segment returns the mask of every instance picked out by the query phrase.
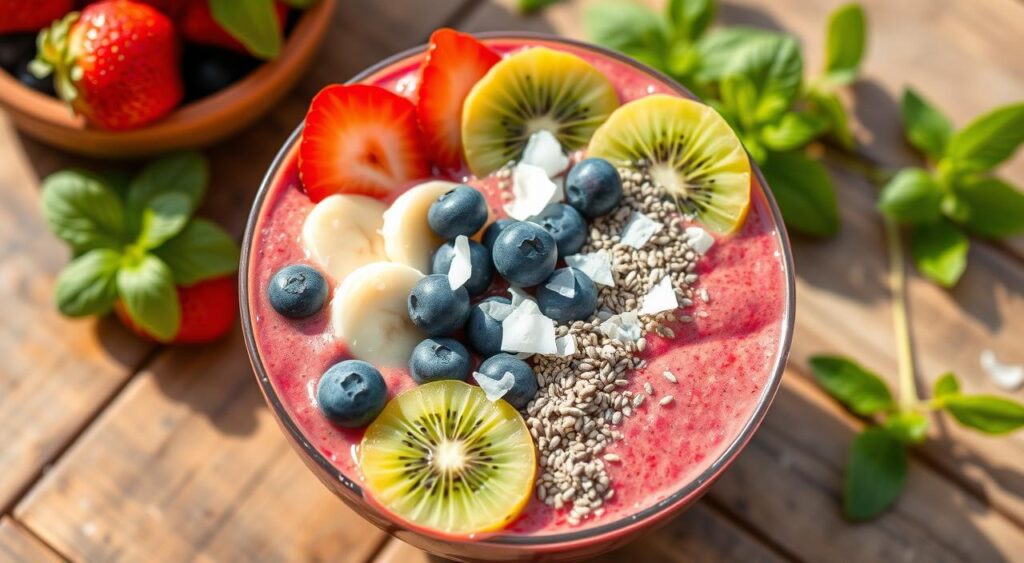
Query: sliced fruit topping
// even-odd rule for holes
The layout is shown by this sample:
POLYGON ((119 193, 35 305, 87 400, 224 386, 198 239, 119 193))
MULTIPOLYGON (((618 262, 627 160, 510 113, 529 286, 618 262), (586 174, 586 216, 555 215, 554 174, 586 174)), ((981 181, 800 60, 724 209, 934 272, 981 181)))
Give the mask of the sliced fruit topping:
POLYGON ((384 223, 385 204, 373 198, 359 195, 337 194, 324 199, 314 207, 307 217, 303 226, 303 242, 312 260, 321 266, 325 272, 340 282, 351 272, 363 265, 386 260, 384 239, 380 233, 384 223))
POLYGON ((314 97, 306 116, 299 152, 300 177, 308 195, 315 203, 334 193, 353 193, 382 198, 412 181, 430 176, 430 165, 423 147, 413 104, 405 98, 379 87, 355 84, 327 86, 314 97))
POLYGON ((689 99, 665 95, 651 95, 631 102, 616 110, 594 134, 588 149, 588 155, 606 159, 619 166, 638 170, 650 176, 651 181, 675 200, 681 211, 694 215, 710 230, 726 233, 734 231, 743 223, 749 206, 750 194, 750 165, 748 157, 736 135, 722 117, 710 107, 689 99))
POLYGON ((408 266, 384 262, 364 265, 349 274, 338 289, 332 302, 332 326, 337 336, 343 337, 353 357, 376 365, 395 366, 406 366, 415 347, 426 336, 409 319, 406 309, 406 299, 412 289, 423 276, 420 272, 408 266))
POLYGON ((328 285, 320 272, 310 266, 303 264, 294 264, 283 267, 272 276, 268 290, 268 296, 271 306, 281 315, 290 318, 305 318, 313 315, 321 310, 328 296, 328 285))
POLYGON ((422 68, 418 92, 417 113, 427 148, 432 159, 439 167, 449 170, 461 168, 463 160, 461 125, 463 102, 471 89, 501 57, 468 34, 445 28, 432 33, 422 68))
POLYGON ((465 101, 462 117, 462 136, 466 160, 475 176, 483 176, 520 157, 531 135, 540 131, 550 131, 565 150, 570 151, 585 146, 594 131, 619 104, 616 92, 606 77, 591 65, 575 55, 536 46, 512 55, 495 65, 471 90, 465 101))
POLYGON ((368 492, 374 499, 396 515, 415 524, 447 534, 461 536, 498 530, 508 525, 518 516, 530 498, 536 469, 536 453, 527 426, 517 411, 505 401, 490 402, 481 388, 449 379, 418 386, 395 397, 368 428, 360 448, 360 465, 368 492))
POLYGON ((389 260, 410 266, 424 273, 430 272, 431 257, 434 252, 445 240, 430 228, 427 217, 430 207, 440 197, 458 185, 443 181, 429 181, 413 187, 398 197, 384 213, 382 232, 384 243, 384 250, 389 260))
POLYGON ((331 421, 343 427, 354 428, 365 426, 378 416, 385 404, 387 393, 386 384, 380 372, 369 363, 357 360, 345 360, 330 367, 323 375, 317 385, 317 405, 322 414, 331 421))

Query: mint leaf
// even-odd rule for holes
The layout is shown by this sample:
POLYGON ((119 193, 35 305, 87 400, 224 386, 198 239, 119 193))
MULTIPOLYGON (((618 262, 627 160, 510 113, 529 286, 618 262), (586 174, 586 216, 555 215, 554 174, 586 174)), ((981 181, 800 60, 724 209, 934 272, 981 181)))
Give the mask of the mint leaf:
POLYGON ((533 12, 552 4, 559 2, 561 0, 518 0, 517 7, 520 12, 525 14, 533 12))
POLYGON ((1024 193, 999 179, 990 177, 957 180, 953 187, 953 196, 956 210, 953 217, 971 232, 984 237, 1003 238, 1024 233, 1024 193))
POLYGON ((76 254, 99 248, 118 248, 123 244, 124 214, 121 202, 115 193, 99 177, 83 171, 67 170, 52 174, 43 181, 41 198, 43 215, 49 229, 70 245, 76 254))
POLYGON ((1003 434, 1008 433, 1024 426, 1024 405, 1006 398, 989 395, 966 395, 952 394, 941 398, 940 403, 956 420, 965 426, 990 434, 1003 434))
POLYGON ((758 94, 753 83, 745 75, 732 75, 724 78, 720 85, 720 94, 722 111, 723 115, 727 115, 734 123, 740 125, 735 129, 740 129, 739 134, 752 130, 755 125, 754 119, 758 101, 758 94))
POLYGON ((157 257, 150 255, 143 255, 140 259, 124 264, 118 272, 116 283, 122 301, 128 314, 133 321, 159 341, 170 341, 177 333, 180 326, 180 309, 172 273, 169 267, 157 257))
POLYGON ((289 5, 291 7, 299 9, 305 9, 315 4, 320 0, 283 0, 285 4, 289 5))
POLYGON ((918 412, 902 412, 890 416, 884 423, 883 428, 892 436, 905 444, 917 444, 922 442, 926 439, 929 426, 929 420, 927 416, 918 412))
POLYGON ((822 92, 812 89, 807 95, 811 110, 828 120, 830 132, 841 145, 846 148, 852 148, 854 144, 853 134, 850 128, 846 110, 837 94, 830 92, 822 92))
POLYGON ((913 229, 911 237, 911 253, 918 270, 930 279, 945 287, 953 287, 966 269, 969 240, 957 227, 948 221, 943 219, 936 222, 916 225, 913 229))
POLYGON ((856 2, 842 6, 831 14, 829 21, 826 44, 825 63, 825 69, 826 75, 830 81, 836 84, 847 84, 855 80, 864 51, 866 42, 865 21, 865 15, 862 7, 856 2))
POLYGON ((280 52, 282 41, 282 31, 277 16, 273 0, 209 0, 212 14, 215 21, 233 37, 243 44, 252 55, 265 59, 275 59, 280 52))
POLYGON ((803 147, 826 130, 829 124, 826 119, 810 113, 791 112, 784 115, 778 122, 766 125, 761 129, 761 139, 767 149, 777 151, 788 151, 803 147))
POLYGON ((910 168, 902 170, 883 187, 879 196, 878 209, 896 221, 913 223, 932 222, 938 219, 941 214, 941 204, 944 194, 937 182, 925 170, 914 168, 910 168))
POLYGON ((659 14, 643 6, 625 2, 609 2, 596 5, 588 9, 584 15, 584 25, 587 35, 594 42, 633 57, 656 68, 664 68, 664 61, 668 48, 669 29, 666 20, 659 14))
POLYGON ((60 274, 56 283, 55 299, 60 312, 66 316, 75 317, 107 314, 112 308, 118 296, 116 281, 118 270, 121 264, 121 255, 113 249, 97 248, 89 251, 70 262, 60 274))
POLYGON ((239 247, 230 236, 214 223, 203 219, 195 219, 178 235, 154 251, 168 266, 172 272, 177 285, 188 286, 203 280, 231 273, 239 268, 239 247))
POLYGON ((834 187, 825 167, 819 162, 808 158, 799 152, 769 154, 763 165, 762 170, 782 212, 786 226, 794 231, 815 236, 833 236, 839 231, 839 218, 834 187))
POLYGON ((851 445, 846 469, 843 495, 845 516, 852 520, 865 520, 875 517, 887 509, 900 495, 906 478, 907 468, 907 451, 905 445, 888 433, 885 429, 877 427, 869 427, 859 434, 851 445))
POLYGON ((842 357, 821 355, 810 358, 810 364, 814 377, 825 390, 853 412, 865 416, 892 409, 894 405, 892 397, 886 384, 880 377, 848 359, 842 357))
POLYGON ((675 38, 691 42, 701 37, 714 19, 716 10, 715 0, 670 0, 668 7, 668 16, 674 28, 675 38))
POLYGON ((774 35, 770 40, 755 39, 748 42, 745 47, 737 50, 722 76, 743 75, 753 83, 758 94, 758 102, 754 118, 759 124, 771 121, 789 109, 799 93, 802 81, 803 62, 797 41, 792 37, 785 35, 774 35))
POLYGON ((147 165, 131 182, 126 198, 129 215, 137 222, 153 197, 170 192, 177 192, 186 195, 190 201, 189 213, 194 212, 203 199, 209 176, 207 163, 203 156, 195 152, 184 152, 163 157, 147 165))
POLYGON ((901 112, 905 133, 910 143, 919 150, 932 159, 938 160, 943 157, 953 131, 952 125, 944 115, 911 88, 905 88, 901 104, 901 112))
POLYGON ((957 170, 965 173, 987 171, 1010 157, 1024 140, 1024 103, 1017 103, 999 108, 977 118, 953 136, 949 143, 947 155, 957 170))
POLYGON ((936 381, 933 388, 933 396, 936 398, 942 398, 959 393, 960 389, 959 383, 955 375, 951 372, 947 372, 936 381))
POLYGON ((701 38, 697 43, 698 51, 700 55, 700 64, 695 73, 695 78, 702 82, 714 82, 721 81, 727 74, 736 74, 733 61, 742 60, 746 57, 745 51, 756 50, 762 46, 779 40, 781 34, 760 29, 741 26, 731 26, 715 30, 701 38))
POLYGON ((190 211, 190 201, 188 196, 179 192, 170 192, 155 196, 150 201, 142 216, 140 234, 138 243, 142 249, 149 250, 157 247, 180 232, 188 222, 190 211))

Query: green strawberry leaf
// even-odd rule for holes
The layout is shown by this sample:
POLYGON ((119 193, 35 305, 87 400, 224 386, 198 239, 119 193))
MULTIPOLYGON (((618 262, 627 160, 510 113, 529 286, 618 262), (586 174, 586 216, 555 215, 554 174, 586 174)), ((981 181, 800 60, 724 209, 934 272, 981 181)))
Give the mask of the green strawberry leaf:
POLYGON ((70 317, 78 317, 107 314, 112 308, 118 296, 116 280, 122 259, 120 253, 115 250, 106 248, 97 248, 88 251, 68 264, 58 277, 56 283, 55 298, 58 309, 63 314, 70 317))
POLYGON ((988 434, 1003 434, 1011 432, 1024 426, 1024 405, 1010 399, 991 395, 971 395, 949 394, 940 398, 940 405, 946 410, 961 424, 988 434))
POLYGON ((203 219, 195 219, 179 234, 154 251, 168 266, 172 272, 177 285, 188 286, 203 280, 228 274, 237 270, 239 266, 239 247, 230 236, 214 223, 203 219))
POLYGON ((925 440, 930 423, 927 416, 918 412, 902 412, 890 416, 884 423, 883 428, 891 435, 905 444, 919 444, 925 440))
POLYGON ((916 148, 932 159, 937 160, 941 159, 945 153, 953 132, 953 127, 949 120, 938 110, 911 88, 905 88, 901 104, 901 112, 905 133, 910 143, 916 148))
POLYGON ((142 249, 149 250, 156 248, 182 231, 188 222, 190 213, 190 198, 181 192, 168 192, 153 197, 143 212, 139 237, 137 242, 142 249))
POLYGON ((766 148, 775 151, 787 151, 801 148, 820 135, 827 129, 829 124, 826 119, 812 113, 796 112, 791 112, 782 116, 779 121, 764 126, 760 132, 761 139, 766 148))
POLYGON ((947 372, 936 381, 933 388, 933 397, 940 399, 952 395, 958 394, 960 390, 960 385, 955 375, 951 372, 947 372))
POLYGON ((693 42, 703 35, 714 19, 716 10, 715 0, 669 0, 668 9, 668 15, 673 26, 676 38, 688 42, 693 42))
POLYGON ((589 39, 601 45, 622 52, 656 68, 664 68, 664 60, 668 51, 670 33, 668 23, 661 15, 643 6, 626 2, 605 2, 589 8, 584 15, 584 26, 589 39))
POLYGON ((850 127, 846 110, 837 94, 833 92, 822 92, 815 89, 807 93, 810 110, 825 118, 829 125, 829 131, 836 140, 845 148, 852 148, 854 144, 853 134, 850 127))
POLYGON ((906 446, 886 430, 879 427, 869 427, 859 434, 851 445, 846 469, 843 496, 844 512, 847 518, 857 521, 870 519, 880 514, 892 505, 899 496, 903 488, 907 472, 907 453, 906 446))
POLYGON ((827 392, 856 414, 866 416, 885 411, 891 410, 894 406, 893 398, 885 382, 877 375, 865 369, 856 363, 844 357, 819 355, 810 358, 810 364, 814 377, 827 392))
POLYGON ((232 36, 244 45, 251 54, 259 58, 268 59, 275 59, 280 52, 282 44, 282 31, 278 21, 273 0, 209 0, 213 19, 232 36))
POLYGON ((126 199, 129 218, 135 222, 134 227, 135 232, 141 227, 140 222, 143 212, 149 205, 151 199, 158 195, 174 192, 184 194, 189 200, 189 214, 195 211, 203 199, 208 181, 209 175, 207 162, 203 156, 195 152, 182 152, 163 157, 147 165, 132 181, 128 188, 126 199))
POLYGON ((798 151, 770 154, 763 163, 762 170, 781 210, 786 226, 793 231, 816 236, 833 236, 839 231, 840 223, 835 191, 830 177, 825 167, 818 161, 808 158, 798 151))
POLYGON ((116 283, 119 294, 127 312, 133 321, 147 332, 160 341, 170 341, 177 333, 180 326, 180 309, 172 272, 168 266, 157 257, 147 254, 136 260, 125 263, 118 272, 116 283))
POLYGON ((879 210, 895 220, 901 222, 915 223, 934 222, 941 216, 941 205, 944 193, 932 176, 922 169, 909 168, 902 170, 882 188, 877 206, 879 210))
POLYGON ((991 177, 958 179, 953 186, 953 218, 974 234, 985 237, 996 238, 1003 238, 1024 233, 1024 194, 1018 189, 997 178, 991 177))
POLYGON ((943 218, 938 221, 914 226, 911 237, 911 253, 917 268, 926 277, 947 288, 955 285, 966 269, 969 240, 956 226, 943 218))
POLYGON ((852 3, 843 6, 832 13, 829 20, 826 45, 825 62, 825 70, 828 80, 834 84, 845 85, 855 80, 865 48, 866 40, 866 27, 864 10, 858 3, 852 3))
POLYGON ((1024 141, 1024 103, 1017 103, 998 108, 977 118, 950 139, 946 156, 961 173, 981 172, 989 170, 1010 157, 1024 141))
POLYGON ((118 248, 123 245, 124 225, 124 213, 122 204, 116 193, 97 176, 83 171, 67 170, 52 174, 43 181, 41 199, 44 218, 50 230, 70 245, 76 254, 99 248, 118 248))

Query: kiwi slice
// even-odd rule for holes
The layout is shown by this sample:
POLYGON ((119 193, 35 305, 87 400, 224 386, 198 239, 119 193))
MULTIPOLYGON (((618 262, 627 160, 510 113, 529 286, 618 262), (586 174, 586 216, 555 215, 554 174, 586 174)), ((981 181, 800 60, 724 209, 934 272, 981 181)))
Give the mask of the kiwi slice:
POLYGON ((578 56, 542 47, 533 47, 512 55, 495 64, 480 81, 475 84, 464 102, 462 120, 462 136, 466 161, 474 175, 483 176, 520 157, 529 137, 540 130, 547 130, 555 136, 566 151, 578 149, 586 145, 594 131, 620 103, 614 87, 602 73, 578 56))
POLYGON ((710 230, 722 233, 734 232, 743 222, 749 209, 751 172, 749 159, 739 139, 724 119, 710 106, 685 98, 659 94, 644 97, 626 104, 616 110, 594 134, 588 149, 588 156, 604 158, 617 166, 638 170, 648 175, 652 182, 674 199, 682 212, 695 216, 710 230))
POLYGON ((366 488, 377 502, 400 517, 415 524, 448 534, 461 536, 501 529, 514 520, 522 510, 531 495, 536 468, 535 449, 528 428, 519 413, 505 400, 490 402, 480 388, 460 381, 444 380, 418 386, 395 397, 367 429, 360 450, 360 467, 365 479, 366 488))

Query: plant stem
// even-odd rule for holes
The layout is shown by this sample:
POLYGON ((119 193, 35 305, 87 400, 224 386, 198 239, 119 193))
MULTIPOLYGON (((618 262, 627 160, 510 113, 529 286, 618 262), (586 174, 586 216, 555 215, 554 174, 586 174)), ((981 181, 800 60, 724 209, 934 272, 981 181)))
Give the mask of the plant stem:
POLYGON ((899 227, 891 218, 883 217, 884 226, 890 262, 889 275, 889 283, 892 296, 893 319, 898 351, 898 403, 901 411, 911 411, 919 401, 916 386, 913 352, 906 299, 906 278, 905 261, 899 227))

